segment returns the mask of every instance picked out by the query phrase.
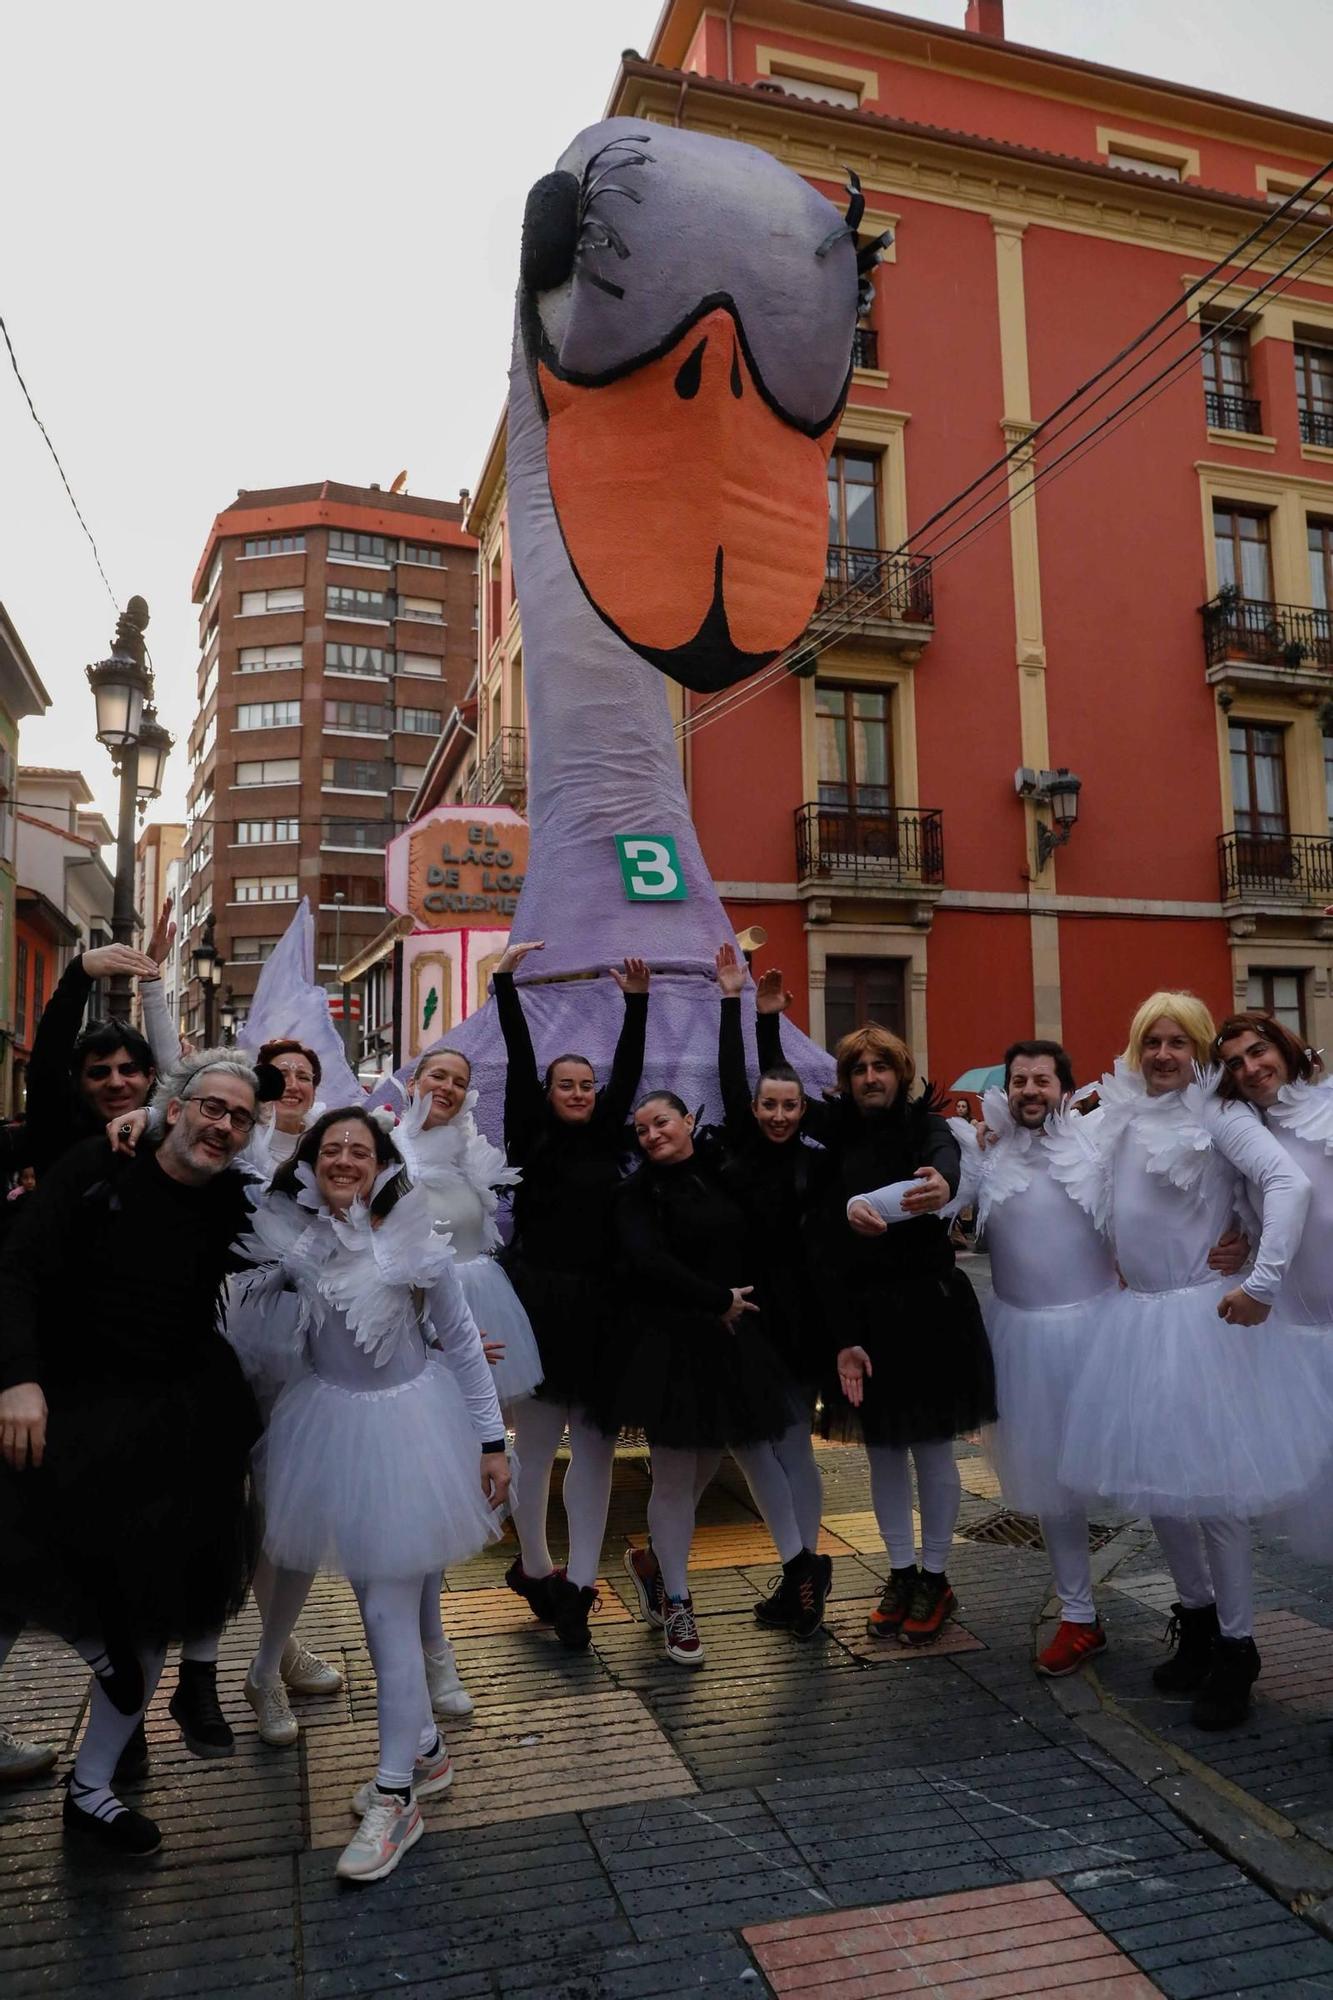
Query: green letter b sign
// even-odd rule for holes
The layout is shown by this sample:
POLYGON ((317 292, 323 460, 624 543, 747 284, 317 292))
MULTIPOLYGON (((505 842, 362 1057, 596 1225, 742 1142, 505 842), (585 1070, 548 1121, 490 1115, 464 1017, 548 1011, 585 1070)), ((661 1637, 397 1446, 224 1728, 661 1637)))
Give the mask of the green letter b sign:
POLYGON ((670 836, 614 835, 627 900, 661 902, 687 899, 688 892, 682 876, 674 839, 670 836))

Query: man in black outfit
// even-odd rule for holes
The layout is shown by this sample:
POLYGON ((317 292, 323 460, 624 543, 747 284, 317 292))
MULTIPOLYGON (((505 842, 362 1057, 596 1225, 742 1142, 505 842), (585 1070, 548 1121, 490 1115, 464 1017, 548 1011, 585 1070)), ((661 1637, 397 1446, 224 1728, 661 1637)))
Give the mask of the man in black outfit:
POLYGON ((65 1804, 65 1825, 127 1853, 151 1853, 161 1840, 154 1823, 124 1807, 112 1789, 113 1773, 154 1689, 166 1642, 213 1630, 238 1609, 248 1585, 251 1557, 247 1459, 260 1427, 253 1398, 220 1328, 220 1291, 249 1211, 244 1178, 231 1164, 253 1130, 258 1086, 254 1071, 229 1051, 216 1050, 186 1062, 173 1082, 161 1144, 126 1159, 99 1138, 75 1146, 43 1177, 0 1261, 0 1630, 35 1622, 73 1642, 96 1676, 88 1719, 65 1804))
POLYGON ((109 1121, 146 1104, 155 1080, 152 1054, 145 1038, 125 1021, 100 1021, 81 1033, 83 1019, 95 982, 118 972, 144 979, 158 979, 160 967, 152 957, 129 946, 110 945, 79 952, 71 961, 45 1005, 35 1035, 27 1074, 26 1137, 29 1158, 41 1177, 77 1140, 102 1136, 109 1121))

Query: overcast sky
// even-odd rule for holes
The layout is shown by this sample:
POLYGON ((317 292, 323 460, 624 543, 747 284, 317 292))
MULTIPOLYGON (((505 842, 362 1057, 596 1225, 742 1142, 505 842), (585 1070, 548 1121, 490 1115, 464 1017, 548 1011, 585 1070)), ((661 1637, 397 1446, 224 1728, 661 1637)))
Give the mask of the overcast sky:
MULTIPOLYGON (((160 709, 178 739, 160 816, 183 816, 198 629, 188 589, 210 522, 237 490, 326 478, 386 484, 406 466, 411 490, 448 499, 475 483, 502 397, 524 194, 579 128, 601 116, 622 48, 647 48, 658 0, 375 0, 234 0, 223 9, 194 0, 48 0, 2 8, 4 103, 0 131, 0 310, 121 603, 135 591, 149 599, 160 709)), ((54 701, 50 715, 22 727, 23 761, 81 767, 106 810, 115 806, 108 757, 95 741, 83 663, 107 650, 113 612, 57 474, 0 353, 0 593, 54 701)), ((1325 117, 1333 116, 1333 0, 1058 0, 1006 0, 1009 38, 1325 117)), ((917 0, 918 17, 961 26, 965 0, 917 0)))

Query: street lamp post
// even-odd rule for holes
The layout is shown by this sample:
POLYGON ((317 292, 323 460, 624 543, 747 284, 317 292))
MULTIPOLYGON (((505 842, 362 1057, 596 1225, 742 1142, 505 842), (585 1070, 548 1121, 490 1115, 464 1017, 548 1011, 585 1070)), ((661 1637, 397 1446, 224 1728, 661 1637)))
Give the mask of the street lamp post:
POLYGON ((214 1015, 223 969, 223 962, 216 950, 211 917, 207 924, 200 944, 191 954, 191 970, 200 987, 204 1013, 204 1042, 207 1047, 214 1046, 214 1015))
MULTIPOLYGON (((340 984, 341 1002, 341 1014, 339 1022, 340 1037, 345 1051, 350 1053, 352 1046, 350 1024, 350 988, 345 984, 340 984)), ((340 972, 342 964, 341 943, 341 922, 342 910, 345 900, 345 892, 335 891, 333 897, 335 912, 335 969, 340 972)))
MULTIPOLYGON (((174 740, 157 719, 152 703, 153 678, 146 661, 144 633, 150 618, 146 600, 134 595, 118 619, 110 657, 85 669, 95 698, 97 739, 109 749, 119 785, 112 933, 115 943, 133 944, 136 925, 134 898, 135 805, 160 795, 165 761, 174 740)), ((128 976, 117 972, 110 981, 109 1005, 112 1016, 129 1017, 131 988, 128 976)))

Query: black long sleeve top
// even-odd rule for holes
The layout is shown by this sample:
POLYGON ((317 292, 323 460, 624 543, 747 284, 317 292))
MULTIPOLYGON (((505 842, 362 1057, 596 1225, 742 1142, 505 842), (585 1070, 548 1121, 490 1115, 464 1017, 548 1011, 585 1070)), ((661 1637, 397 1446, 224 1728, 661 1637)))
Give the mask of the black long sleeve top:
POLYGON ((197 1188, 170 1178, 147 1148, 132 1159, 114 1155, 104 1139, 71 1147, 21 1205, 23 1211, 0 1256, 0 1390, 36 1380, 53 1406, 94 1393, 97 1384, 176 1380, 220 1359, 219 1298, 223 1277, 239 1263, 231 1247, 250 1213, 242 1175, 230 1168, 197 1188))
POLYGON ((27 1072, 26 1089, 27 1146, 32 1163, 40 1176, 77 1141, 101 1135, 103 1127, 80 1100, 70 1077, 70 1060, 94 983, 83 970, 82 954, 74 956, 47 1001, 36 1029, 27 1072))
MULTIPOLYGON (((854 1196, 912 1177, 923 1165, 937 1169, 955 1195, 961 1174, 960 1150, 946 1120, 932 1110, 929 1096, 910 1098, 901 1091, 887 1111, 864 1114, 845 1093, 835 1100, 809 1100, 803 1127, 824 1146, 829 1156, 828 1174, 811 1219, 812 1250, 834 1284, 860 1289, 901 1279, 945 1277, 955 1266, 947 1225, 936 1214, 891 1225, 879 1235, 864 1236, 850 1228, 845 1206, 854 1196)), ((758 1040, 761 1066, 782 1061, 779 1013, 758 1016, 758 1040)))
POLYGON ((504 1123, 507 1158, 524 1176, 513 1197, 514 1249, 533 1265, 569 1272, 604 1268, 609 1258, 609 1204, 621 1180, 620 1161, 625 1145, 625 1128, 642 1071, 649 996, 629 994, 609 1080, 597 1097, 591 1118, 582 1125, 559 1120, 548 1102, 512 973, 494 975, 495 1001, 507 1052, 504 1123))
MULTIPOLYGON (((724 1114, 721 1136, 731 1158, 725 1177, 727 1188, 742 1202, 749 1220, 755 1248, 766 1271, 805 1273, 804 1222, 824 1182, 828 1159, 821 1149, 803 1143, 801 1134, 808 1129, 808 1110, 799 1131, 780 1144, 766 1138, 754 1117, 751 1091, 745 1062, 739 997, 723 998, 720 1009, 718 1071, 724 1114)), ((765 1060, 762 1024, 767 1017, 760 1015, 760 1071, 781 1059, 780 1053, 765 1060)))
POLYGON ((617 1193, 614 1215, 620 1262, 628 1285, 650 1311, 655 1307, 719 1317, 730 1308, 733 1288, 757 1283, 756 1263, 744 1209, 725 1187, 725 1170, 718 1159, 696 1151, 689 1159, 660 1165, 647 1161, 617 1193))

